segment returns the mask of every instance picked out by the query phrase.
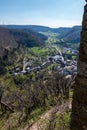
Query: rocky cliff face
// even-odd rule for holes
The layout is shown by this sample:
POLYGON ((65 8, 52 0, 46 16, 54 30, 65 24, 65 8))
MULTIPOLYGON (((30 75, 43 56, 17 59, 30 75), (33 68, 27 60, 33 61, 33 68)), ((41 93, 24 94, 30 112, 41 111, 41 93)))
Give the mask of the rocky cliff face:
MULTIPOLYGON (((87 4, 86 4, 84 8, 84 12, 82 26, 81 39, 79 53, 78 69, 78 71, 76 80, 75 91, 74 89, 73 105, 71 119, 71 130, 87 130, 87 4)), ((87 2, 87 0, 85 1, 87 2)))

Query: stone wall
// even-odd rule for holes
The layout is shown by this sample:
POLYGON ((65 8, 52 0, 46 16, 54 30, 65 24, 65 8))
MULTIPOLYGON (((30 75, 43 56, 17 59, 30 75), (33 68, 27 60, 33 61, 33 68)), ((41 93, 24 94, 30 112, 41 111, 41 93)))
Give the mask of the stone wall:
MULTIPOLYGON (((74 93, 73 102, 72 112, 71 119, 71 130, 87 130, 87 4, 86 4, 84 8, 83 20, 82 25, 81 39, 79 53, 79 58, 78 65, 77 69, 78 68, 76 81, 74 93)), ((87 2, 87 0, 85 1, 87 2)))

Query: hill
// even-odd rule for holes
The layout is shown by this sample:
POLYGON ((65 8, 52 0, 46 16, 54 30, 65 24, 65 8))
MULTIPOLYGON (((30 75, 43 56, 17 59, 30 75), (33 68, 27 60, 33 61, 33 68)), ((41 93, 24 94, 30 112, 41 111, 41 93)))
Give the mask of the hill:
POLYGON ((80 41, 80 33, 82 28, 80 27, 82 26, 75 26, 71 28, 70 29, 59 36, 59 38, 60 38, 64 39, 64 41, 72 43, 79 43, 80 41))
POLYGON ((0 50, 0 55, 3 55, 4 51, 8 50, 8 51, 12 49, 12 48, 16 48, 20 46, 20 45, 28 47, 39 46, 43 45, 44 43, 44 41, 47 37, 41 34, 34 32, 33 31, 28 29, 28 31, 16 29, 9 29, 0 27, 0 48, 1 52, 0 50))
POLYGON ((0 28, 0 56, 2 56, 6 50, 10 51, 12 48, 16 48, 18 44, 17 43, 12 35, 10 35, 9 30, 4 28, 0 28))

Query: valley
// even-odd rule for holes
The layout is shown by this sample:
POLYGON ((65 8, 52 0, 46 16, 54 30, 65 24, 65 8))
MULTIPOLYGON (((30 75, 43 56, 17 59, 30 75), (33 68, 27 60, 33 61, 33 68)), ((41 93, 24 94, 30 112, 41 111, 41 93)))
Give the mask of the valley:
MULTIPOLYGON (((53 123, 51 121, 49 125, 49 130, 51 125, 55 122, 56 118, 62 122, 65 120, 66 124, 64 124, 64 128, 69 129, 69 120, 70 116, 71 108, 67 107, 67 103, 72 102, 73 89, 75 86, 75 79, 77 72, 78 49, 79 48, 80 36, 79 36, 81 28, 80 26, 76 26, 71 28, 59 28, 55 29, 47 27, 37 26, 24 26, 4 25, 0 27, 0 65, 1 63, 0 70, 0 130, 18 130, 25 129, 26 127, 31 125, 33 128, 33 124, 38 122, 39 118, 45 113, 49 113, 50 111, 55 109, 57 104, 57 107, 63 109, 58 111, 59 115, 55 115, 55 119, 53 123), (61 111, 64 110, 62 114, 63 114, 64 119, 61 119, 61 111), (74 36, 74 40, 72 40, 73 38, 74 36)), ((53 129, 60 128, 59 122, 58 125, 53 129)), ((44 116, 43 119, 44 121, 44 116)))

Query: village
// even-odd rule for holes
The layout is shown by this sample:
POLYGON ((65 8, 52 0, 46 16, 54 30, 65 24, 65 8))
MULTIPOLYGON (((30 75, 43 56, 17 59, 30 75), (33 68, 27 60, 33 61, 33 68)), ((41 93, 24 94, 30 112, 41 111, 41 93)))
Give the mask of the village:
MULTIPOLYGON (((18 68, 12 72, 12 75, 17 76, 15 75, 20 75, 27 74, 31 72, 38 72, 43 69, 46 68, 52 64, 55 64, 56 62, 57 65, 55 69, 55 71, 59 73, 61 75, 65 76, 76 75, 77 73, 77 60, 75 60, 67 58, 64 57, 61 51, 56 50, 59 52, 55 55, 54 56, 50 56, 46 57, 45 61, 42 61, 41 65, 39 65, 35 64, 37 65, 33 67, 32 65, 34 61, 33 60, 29 60, 29 61, 24 60, 22 64, 23 64, 23 68, 24 69, 20 70, 18 68)), ((64 51, 62 52, 67 52, 68 51, 72 54, 77 56, 78 52, 78 51, 71 48, 67 48, 65 47, 61 49, 64 51)))

